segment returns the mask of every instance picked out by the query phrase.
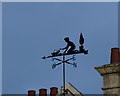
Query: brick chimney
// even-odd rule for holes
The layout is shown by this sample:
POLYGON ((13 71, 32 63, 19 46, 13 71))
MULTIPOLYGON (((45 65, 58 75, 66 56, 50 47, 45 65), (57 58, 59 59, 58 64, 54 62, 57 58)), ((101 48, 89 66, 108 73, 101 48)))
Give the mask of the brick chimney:
POLYGON ((39 96, 47 96, 47 89, 39 89, 39 96))
POLYGON ((56 96, 58 92, 58 88, 56 87, 51 87, 50 90, 50 96, 56 96))
MULTIPOLYGON (((50 90, 50 96, 56 96, 58 92, 58 88, 56 87, 51 87, 50 90)), ((47 89, 39 89, 39 96, 47 96, 47 89)), ((36 96, 36 91, 34 90, 29 90, 28 92, 28 96, 36 96)))
POLYGON ((106 94, 110 96, 111 95, 115 95, 120 96, 120 53, 119 48, 112 48, 111 51, 110 64, 102 65, 104 66, 95 67, 95 68, 100 74, 103 78, 103 88, 102 89, 104 94, 106 94))
POLYGON ((120 55, 119 48, 112 48, 111 51, 111 62, 110 60, 111 64, 114 63, 120 63, 120 55))
POLYGON ((34 90, 29 90, 28 92, 28 96, 36 96, 36 91, 34 90))

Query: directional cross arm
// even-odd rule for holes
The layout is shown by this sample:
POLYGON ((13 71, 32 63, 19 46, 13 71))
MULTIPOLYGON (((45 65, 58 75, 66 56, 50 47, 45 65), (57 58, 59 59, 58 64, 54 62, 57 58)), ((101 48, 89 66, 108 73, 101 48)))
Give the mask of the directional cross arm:
POLYGON ((55 60, 62 61, 62 60, 57 58, 53 58, 53 62, 55 60))
POLYGON ((66 62, 68 64, 73 65, 73 67, 77 67, 77 63, 73 62, 74 63, 66 62))
POLYGON ((62 62, 55 64, 52 65, 52 69, 56 68, 56 66, 62 64, 62 62))
POLYGON ((72 57, 72 58, 65 60, 67 61, 71 60, 75 60, 75 57, 72 57))

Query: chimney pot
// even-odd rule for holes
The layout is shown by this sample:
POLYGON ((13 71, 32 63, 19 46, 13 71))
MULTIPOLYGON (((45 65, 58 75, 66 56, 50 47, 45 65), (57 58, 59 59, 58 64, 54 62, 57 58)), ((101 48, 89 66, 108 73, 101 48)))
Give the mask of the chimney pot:
POLYGON ((34 90, 29 90, 28 92, 28 96, 36 96, 36 91, 34 90))
POLYGON ((56 87, 51 87, 50 90, 50 96, 56 96, 56 95, 58 92, 58 88, 56 87))
POLYGON ((47 89, 39 89, 39 96, 47 96, 47 89))
POLYGON ((119 48, 112 48, 111 51, 111 59, 110 63, 112 64, 113 63, 120 63, 120 55, 119 48))

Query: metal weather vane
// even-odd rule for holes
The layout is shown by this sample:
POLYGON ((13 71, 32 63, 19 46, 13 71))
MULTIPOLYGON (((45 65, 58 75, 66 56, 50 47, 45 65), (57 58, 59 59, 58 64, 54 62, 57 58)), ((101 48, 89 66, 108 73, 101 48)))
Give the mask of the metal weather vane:
POLYGON ((65 88, 65 64, 69 64, 74 66, 72 67, 77 67, 77 63, 73 62, 72 63, 68 61, 71 61, 69 60, 75 61, 76 60, 75 56, 76 54, 80 54, 85 53, 83 54, 88 54, 88 50, 85 50, 83 45, 84 43, 84 38, 82 34, 81 32, 79 40, 80 47, 79 45, 79 50, 75 50, 76 46, 75 45, 72 41, 70 41, 68 37, 64 38, 64 39, 67 44, 68 45, 64 48, 61 48, 58 50, 51 53, 51 55, 42 57, 42 59, 52 58, 52 61, 55 61, 56 60, 60 62, 56 64, 53 64, 52 67, 53 69, 57 67, 56 66, 63 64, 63 95, 65 96, 65 91, 66 93, 65 88), (64 59, 66 58, 64 57, 68 55, 72 55, 72 57, 68 59, 64 59), (56 57, 60 56, 58 57, 62 56, 64 58, 61 59, 56 58, 56 57), (64 50, 65 51, 61 53, 60 50, 64 50))
MULTIPOLYGON (((64 50, 66 48, 61 48, 58 50, 53 50, 56 51, 50 54, 52 55, 48 56, 45 56, 41 58, 43 59, 50 58, 60 56, 66 55, 79 54, 81 53, 88 54, 88 50, 85 50, 83 45, 84 43, 84 38, 82 34, 81 32, 79 42, 81 46, 79 46, 79 50, 73 50, 69 52, 65 53, 67 52, 60 53, 60 50, 64 50)), ((68 38, 67 36, 65 39, 68 38)), ((72 41, 72 43, 73 43, 73 42, 72 41)), ((66 49, 66 51, 67 51, 67 50, 66 49)), ((68 51, 69 51, 69 50, 68 49, 68 51)))

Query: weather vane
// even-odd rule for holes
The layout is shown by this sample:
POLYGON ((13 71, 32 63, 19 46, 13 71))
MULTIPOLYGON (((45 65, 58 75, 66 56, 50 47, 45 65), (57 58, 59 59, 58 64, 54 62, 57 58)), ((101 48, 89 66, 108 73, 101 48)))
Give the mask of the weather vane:
POLYGON ((78 54, 85 53, 83 54, 88 54, 88 50, 85 50, 83 45, 84 43, 84 38, 82 34, 83 33, 80 34, 79 43, 80 43, 79 50, 74 49, 76 48, 75 44, 71 41, 70 42, 69 37, 65 37, 64 39, 67 44, 67 46, 63 48, 61 48, 58 50, 54 50, 54 52, 52 52, 50 56, 45 56, 41 58, 43 59, 52 58, 52 61, 56 61, 54 60, 61 61, 59 63, 55 64, 52 65, 53 70, 55 67, 56 69, 56 66, 63 64, 63 95, 65 96, 66 91, 65 90, 65 64, 69 64, 74 66, 72 67, 77 67, 77 63, 73 62, 73 63, 68 62, 71 60, 75 61, 76 60, 75 55, 78 54), (72 57, 68 59, 65 59, 65 55, 66 57, 68 55, 72 55, 72 57), (64 57, 62 59, 55 58, 59 56, 60 56, 64 57), (64 50, 62 53, 59 51, 64 50))

